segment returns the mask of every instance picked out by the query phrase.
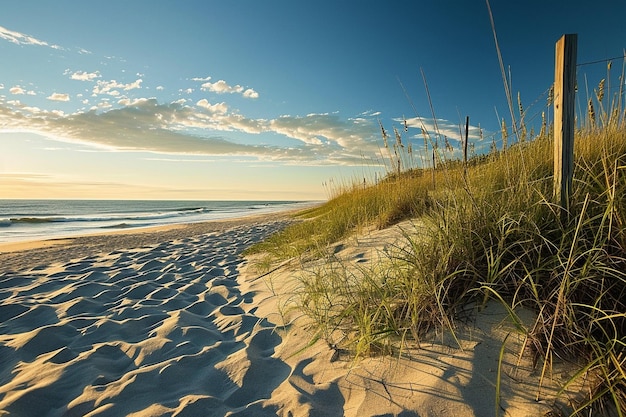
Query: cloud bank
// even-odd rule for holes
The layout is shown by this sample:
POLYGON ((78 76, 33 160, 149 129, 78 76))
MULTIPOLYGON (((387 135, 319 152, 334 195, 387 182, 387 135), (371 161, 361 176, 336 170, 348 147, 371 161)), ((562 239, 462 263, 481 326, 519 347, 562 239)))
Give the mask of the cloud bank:
MULTIPOLYGON (((212 104, 204 99, 197 102, 195 106, 187 105, 179 101, 163 104, 152 98, 137 99, 121 99, 116 103, 121 107, 104 110, 92 109, 67 115, 57 111, 49 111, 26 106, 18 102, 9 103, 0 99, 0 123, 5 131, 22 131, 37 132, 54 139, 82 142, 112 150, 135 151, 145 151, 168 154, 231 155, 251 156, 263 160, 272 160, 290 164, 308 165, 349 164, 362 163, 362 152, 376 150, 370 140, 373 124, 366 125, 362 122, 346 121, 333 114, 311 114, 303 117, 293 116, 282 116, 274 120, 251 119, 233 111, 223 102, 212 104), (257 135, 262 133, 277 134, 293 141, 291 146, 280 146, 268 144, 238 143, 227 136, 239 133, 257 135), (189 132, 205 132, 200 135, 189 132)), ((69 100, 69 95, 56 93, 48 99, 63 101, 69 100)))

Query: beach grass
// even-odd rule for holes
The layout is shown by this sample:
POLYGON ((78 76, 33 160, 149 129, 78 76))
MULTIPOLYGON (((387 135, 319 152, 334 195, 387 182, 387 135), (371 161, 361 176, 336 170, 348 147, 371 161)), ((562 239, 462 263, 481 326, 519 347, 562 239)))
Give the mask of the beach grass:
POLYGON ((517 308, 531 308, 538 316, 533 326, 518 325, 526 336, 526 347, 536 358, 541 376, 538 393, 555 360, 570 360, 579 370, 563 387, 584 381, 588 389, 586 400, 573 406, 577 413, 626 413, 626 127, 623 107, 618 99, 609 111, 603 108, 598 123, 589 117, 576 131, 573 193, 566 211, 553 201, 553 141, 548 128, 539 135, 476 158, 466 168, 457 163, 442 163, 435 172, 417 169, 390 173, 385 179, 370 185, 359 183, 342 189, 324 205, 299 213, 300 221, 251 250, 270 253, 274 259, 328 259, 301 278, 298 308, 313 320, 316 333, 334 347, 349 350, 356 357, 378 353, 397 353, 407 341, 418 342, 429 329, 444 327, 454 331, 456 317, 471 304, 479 308, 492 298, 506 304, 514 319, 517 308), (360 267, 332 257, 332 244, 369 227, 384 228, 407 219, 418 225, 413 233, 406 232, 396 250, 387 252, 379 265, 360 267))

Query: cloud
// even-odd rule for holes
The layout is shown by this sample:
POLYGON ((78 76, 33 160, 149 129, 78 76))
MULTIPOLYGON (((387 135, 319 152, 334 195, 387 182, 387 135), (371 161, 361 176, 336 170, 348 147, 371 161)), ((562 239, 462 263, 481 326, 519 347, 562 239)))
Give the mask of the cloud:
POLYGON ((90 110, 95 111, 100 110, 104 110, 113 108, 113 106, 110 102, 106 100, 102 100, 102 101, 93 106, 92 106, 90 110))
MULTIPOLYGON (((440 149, 445 149, 445 140, 452 146, 452 152, 451 157, 462 158, 462 149, 465 127, 444 119, 437 119, 436 122, 432 119, 428 119, 415 117, 415 118, 406 119, 407 125, 410 128, 417 128, 418 132, 412 135, 412 139, 419 139, 422 144, 425 131, 431 148, 435 142, 440 149)), ((469 142, 474 148, 474 152, 481 154, 488 152, 492 141, 484 139, 494 133, 485 131, 479 126, 470 126, 468 131, 469 137, 469 142)), ((403 123, 404 119, 394 119, 398 122, 403 123)), ((411 129, 408 132, 411 134, 411 129)))
MULTIPOLYGON (((416 128, 427 131, 425 132, 434 139, 437 136, 442 138, 445 137, 459 143, 461 142, 465 127, 454 123, 444 119, 437 119, 436 125, 434 119, 428 119, 415 117, 415 118, 406 119, 407 126, 411 128, 416 128)), ((470 141, 477 141, 481 139, 481 134, 480 127, 470 126, 469 129, 469 137, 470 141)), ((398 122, 403 122, 404 119, 394 119, 398 122)), ((422 135, 421 130, 417 135, 422 135)))
POLYGON ((212 92, 219 94, 242 94, 242 96, 246 98, 255 99, 259 97, 258 92, 251 88, 244 89, 241 85, 230 85, 225 81, 221 79, 213 83, 207 81, 211 79, 211 77, 207 77, 206 79, 194 78, 191 80, 198 81, 206 81, 201 86, 201 90, 205 91, 212 92))
POLYGON ((9 91, 11 94, 16 95, 29 95, 33 96, 37 94, 34 91, 30 90, 26 90, 19 86, 13 86, 9 91))
POLYGON ((211 113, 219 113, 223 114, 227 113, 228 109, 228 106, 223 102, 211 105, 206 99, 201 99, 195 104, 207 110, 211 113))
POLYGON ((206 82, 201 85, 201 89, 204 91, 208 91, 213 92, 220 94, 229 93, 240 93, 244 91, 243 87, 239 85, 231 86, 223 80, 219 80, 214 83, 206 82))
POLYGON ((259 93, 254 90, 250 88, 244 91, 243 94, 244 97, 247 98, 255 99, 259 97, 259 93))
POLYGON ((198 119, 196 112, 190 107, 175 103, 167 104, 160 104, 154 99, 123 100, 124 107, 103 112, 92 110, 67 116, 43 110, 26 113, 20 108, 11 109, 0 102, 0 125, 3 131, 23 131, 36 132, 58 140, 87 143, 111 149, 141 151, 175 154, 231 155, 237 154, 244 155, 269 156, 272 152, 271 148, 233 143, 219 136, 201 137, 188 134, 184 130, 194 119, 198 119))
POLYGON ((113 96, 119 96, 120 94, 119 90, 129 91, 136 89, 140 89, 143 81, 142 79, 138 79, 131 83, 123 84, 125 83, 120 83, 115 80, 107 81, 98 81, 92 92, 94 96, 95 95, 105 94, 113 96))
POLYGON ((282 116, 271 120, 250 118, 230 109, 225 102, 211 103, 203 98, 191 106, 186 99, 168 103, 159 103, 156 98, 122 98, 114 104, 105 99, 87 111, 80 111, 67 115, 60 112, 27 107, 16 101, 10 103, 0 98, 0 131, 24 131, 35 132, 57 140, 90 144, 94 146, 123 151, 145 151, 164 154, 223 155, 236 155, 256 158, 261 161, 279 161, 286 164, 303 165, 362 165, 365 158, 379 154, 375 136, 378 132, 374 119, 357 118, 347 120, 340 118, 338 114, 311 114, 304 116, 282 116), (228 138, 236 133, 278 135, 286 137, 282 145, 257 143, 254 136, 248 136, 243 144, 240 134, 235 141, 228 138))
POLYGON ((70 79, 74 80, 83 81, 91 81, 97 78, 98 78, 102 77, 101 76, 98 70, 92 73, 88 73, 83 71, 79 71, 75 72, 70 75, 70 79))
POLYGON ((336 114, 310 114, 306 116, 282 116, 271 121, 270 126, 271 130, 289 137, 297 139, 308 144, 319 145, 324 143, 333 144, 343 149, 360 150, 364 152, 371 152, 377 150, 375 142, 363 140, 366 138, 371 138, 376 131, 372 122, 365 119, 343 120, 336 114))
POLYGON ((70 99, 68 94, 54 93, 46 98, 49 100, 55 101, 59 101, 66 102, 70 100, 70 99))
POLYGON ((0 38, 8 41, 17 45, 29 45, 42 46, 49 47, 55 49, 64 49, 58 45, 50 44, 31 36, 7 29, 1 26, 0 27, 0 38))
POLYGON ((151 102, 156 102, 155 99, 144 98, 134 99, 124 98, 125 99, 120 99, 117 103, 125 107, 139 107, 151 102))
POLYGON ((192 81, 205 82, 210 80, 212 78, 209 76, 204 78, 198 77, 191 78, 192 81))
POLYGON ((160 85, 156 87, 156 90, 158 91, 162 91, 166 88, 160 85))

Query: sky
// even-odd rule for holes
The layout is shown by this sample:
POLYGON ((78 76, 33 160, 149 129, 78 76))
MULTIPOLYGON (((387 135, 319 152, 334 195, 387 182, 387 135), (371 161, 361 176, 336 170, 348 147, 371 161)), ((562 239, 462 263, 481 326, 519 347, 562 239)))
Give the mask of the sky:
MULTIPOLYGON (((337 188, 356 182, 373 181, 386 173, 394 144, 403 143, 404 167, 426 164, 424 137, 448 143, 446 158, 459 158, 461 150, 459 127, 470 117, 469 144, 475 153, 487 152, 494 141, 501 142, 501 120, 513 126, 487 5, 485 0, 424 0, 402 1, 338 0, 303 1, 213 0, 108 0, 104 2, 69 0, 4 0, 0 2, 0 198, 264 200, 326 200, 337 188), (385 149, 381 125, 388 137, 385 149)), ((505 73, 514 96, 514 114, 519 118, 517 96, 519 92, 527 123, 539 129, 542 111, 549 121, 548 92, 553 81, 555 43, 564 33, 578 33, 578 96, 582 103, 604 77, 612 92, 617 92, 626 44, 626 0, 527 0, 490 0, 490 4, 505 73), (613 58, 611 70, 607 71, 607 58, 613 58)))

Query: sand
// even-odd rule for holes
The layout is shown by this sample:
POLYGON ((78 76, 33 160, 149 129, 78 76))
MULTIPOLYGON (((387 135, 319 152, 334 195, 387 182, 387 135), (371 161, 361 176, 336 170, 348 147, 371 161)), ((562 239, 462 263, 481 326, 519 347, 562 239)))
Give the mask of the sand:
MULTIPOLYGON (((460 346, 444 333, 418 348, 406 350, 400 358, 367 358, 354 363, 348 355, 339 355, 322 340, 307 347, 312 338, 306 318, 287 308, 298 290, 298 277, 307 266, 292 261, 267 274, 260 273, 253 258, 242 258, 241 253, 249 245, 284 227, 290 221, 284 216, 270 216, 69 239, 0 246, 0 416, 431 416, 539 416, 562 406, 549 399, 554 388, 545 388, 537 401, 537 372, 528 358, 517 358, 524 341, 495 302, 458 332, 460 346), (496 409, 496 379, 500 349, 506 335, 500 407, 496 409)), ((400 236, 398 227, 372 232, 334 247, 334 253, 348 262, 372 262, 400 236)))

